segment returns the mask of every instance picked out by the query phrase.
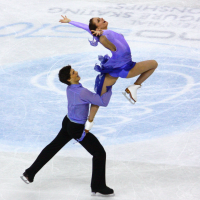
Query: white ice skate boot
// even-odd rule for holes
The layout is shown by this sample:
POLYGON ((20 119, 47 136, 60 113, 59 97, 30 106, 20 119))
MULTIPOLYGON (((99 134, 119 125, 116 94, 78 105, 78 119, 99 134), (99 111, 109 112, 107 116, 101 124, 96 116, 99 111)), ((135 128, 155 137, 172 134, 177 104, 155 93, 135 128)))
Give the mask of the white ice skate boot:
POLYGON ((125 89, 125 92, 123 93, 126 98, 133 104, 135 104, 135 103, 137 100, 137 89, 141 87, 141 85, 137 85, 133 84, 134 85, 131 85, 125 89), (125 95, 127 94, 131 95, 128 97, 125 95))
POLYGON ((85 124, 85 132, 88 133, 91 129, 93 126, 94 122, 93 121, 91 122, 90 123, 88 119, 85 124))

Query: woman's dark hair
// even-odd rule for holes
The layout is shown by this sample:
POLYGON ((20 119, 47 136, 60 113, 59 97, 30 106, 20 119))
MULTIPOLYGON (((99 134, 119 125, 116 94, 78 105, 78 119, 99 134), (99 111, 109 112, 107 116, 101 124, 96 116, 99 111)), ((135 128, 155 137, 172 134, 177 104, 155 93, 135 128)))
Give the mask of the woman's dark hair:
POLYGON ((68 84, 66 85, 70 85, 72 84, 68 81, 66 80, 69 80, 71 76, 70 77, 71 66, 69 65, 67 66, 66 66, 61 69, 60 70, 58 76, 59 76, 59 80, 63 83, 68 84))
POLYGON ((94 25, 93 18, 91 18, 89 22, 89 27, 90 31, 95 30, 96 30, 97 27, 95 23, 94 25))

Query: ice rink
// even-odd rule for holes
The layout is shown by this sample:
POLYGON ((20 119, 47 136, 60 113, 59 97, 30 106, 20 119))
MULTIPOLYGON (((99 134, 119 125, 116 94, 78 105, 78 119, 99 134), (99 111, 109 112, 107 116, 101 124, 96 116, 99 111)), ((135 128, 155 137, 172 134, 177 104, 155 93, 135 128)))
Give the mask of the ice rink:
POLYGON ((58 23, 63 14, 72 20, 88 24, 90 17, 102 17, 109 23, 108 28, 124 35, 131 48, 133 61, 138 62, 151 59, 158 60, 158 67, 152 76, 142 84, 142 88, 138 90, 138 102, 134 105, 130 104, 122 94, 126 87, 133 83, 137 79, 119 79, 113 87, 113 94, 108 107, 99 109, 91 132, 96 135, 103 145, 107 153, 106 177, 108 186, 114 189, 115 193, 113 200, 200 200, 200 194, 200 0, 194 0, 189 1, 183 0, 168 1, 160 0, 104 0, 98 1, 92 0, 72 1, 50 0, 32 1, 0 0, 0 14, 1 18, 0 33, 0 166, 0 200, 91 200, 108 198, 90 196, 90 185, 92 165, 92 157, 74 140, 69 143, 48 163, 37 174, 33 183, 27 185, 19 178, 25 169, 29 167, 43 148, 54 139, 61 127, 62 119, 67 113, 66 86, 58 81, 58 73, 60 68, 69 64, 80 73, 82 85, 94 92, 94 82, 98 73, 92 69, 98 61, 98 55, 112 54, 100 44, 96 47, 91 47, 87 39, 92 40, 92 36, 86 32, 71 25, 58 23))

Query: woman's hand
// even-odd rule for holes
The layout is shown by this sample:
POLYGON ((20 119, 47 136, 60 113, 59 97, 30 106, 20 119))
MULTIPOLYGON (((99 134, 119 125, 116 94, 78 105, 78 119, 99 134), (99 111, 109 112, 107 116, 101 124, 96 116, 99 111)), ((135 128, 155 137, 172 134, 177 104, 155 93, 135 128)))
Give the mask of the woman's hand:
POLYGON ((99 29, 99 30, 94 31, 96 30, 91 30, 92 34, 95 36, 101 36, 103 33, 103 31, 99 29))
POLYGON ((60 19, 59 22, 64 23, 69 23, 71 20, 65 16, 61 15, 63 18, 64 19, 60 19))

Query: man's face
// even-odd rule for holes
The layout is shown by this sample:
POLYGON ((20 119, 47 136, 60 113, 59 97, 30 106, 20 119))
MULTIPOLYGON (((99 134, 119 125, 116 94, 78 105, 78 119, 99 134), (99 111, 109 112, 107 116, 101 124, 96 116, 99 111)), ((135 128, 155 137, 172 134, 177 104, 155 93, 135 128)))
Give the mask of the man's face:
POLYGON ((95 17, 97 18, 93 18, 93 23, 95 23, 97 27, 97 29, 101 29, 102 30, 103 29, 107 29, 108 23, 109 22, 106 22, 103 18, 95 17))
POLYGON ((79 83, 80 78, 81 80, 80 76, 79 76, 77 71, 76 71, 72 68, 71 67, 70 74, 70 79, 67 81, 69 81, 73 84, 75 84, 79 83))

